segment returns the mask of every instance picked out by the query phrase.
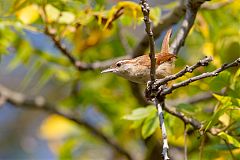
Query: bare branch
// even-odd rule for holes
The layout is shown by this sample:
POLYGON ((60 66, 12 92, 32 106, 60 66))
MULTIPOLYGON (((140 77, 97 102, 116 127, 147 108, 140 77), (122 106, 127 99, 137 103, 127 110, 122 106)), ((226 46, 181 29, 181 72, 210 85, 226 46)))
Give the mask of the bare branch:
POLYGON ((235 1, 233 0, 226 0, 228 1, 223 1, 212 3, 214 4, 206 3, 201 6, 201 9, 206 10, 216 10, 220 8, 224 7, 232 3, 233 2, 235 1))
MULTIPOLYGON (((183 15, 184 15, 185 11, 185 7, 183 3, 180 3, 177 7, 173 9, 170 13, 164 16, 158 24, 158 25, 153 28, 154 38, 155 39, 157 39, 165 29, 169 28, 171 25, 176 24, 183 15)), ((144 53, 149 46, 148 35, 145 35, 135 48, 133 51, 132 56, 132 57, 136 57, 144 54, 144 53)))
POLYGON ((163 145, 162 155, 164 160, 168 160, 169 159, 168 154, 169 147, 168 145, 167 134, 165 125, 164 120, 163 108, 165 108, 165 105, 164 98, 160 101, 157 100, 157 98, 153 99, 155 100, 155 105, 158 111, 158 115, 160 123, 160 127, 162 131, 163 145))
POLYGON ((192 73, 193 71, 194 70, 199 67, 202 66, 206 66, 212 61, 212 57, 205 57, 204 59, 200 60, 195 64, 189 67, 190 66, 187 66, 179 72, 173 75, 170 75, 162 79, 156 81, 155 84, 155 85, 160 86, 167 83, 168 82, 176 79, 180 77, 181 77, 187 73, 192 73))
POLYGON ((97 137, 117 151, 119 154, 124 155, 127 159, 131 160, 133 159, 129 153, 124 149, 114 140, 110 137, 109 137, 101 131, 91 124, 89 123, 84 119, 80 117, 73 114, 73 113, 61 110, 54 105, 47 102, 46 101, 43 97, 36 97, 32 99, 28 99, 28 97, 20 93, 16 92, 15 92, 5 87, 0 84, 0 95, 4 97, 5 97, 6 101, 7 102, 20 107, 30 109, 37 109, 60 115, 74 122, 79 125, 83 126, 97 137))
POLYGON ((149 19, 150 8, 146 0, 141 0, 140 2, 141 4, 142 12, 144 16, 144 20, 146 28, 145 29, 146 32, 148 36, 149 45, 150 47, 150 51, 149 55, 151 62, 150 75, 152 85, 153 84, 155 80, 156 76, 155 75, 156 69, 155 71, 156 66, 155 49, 155 45, 154 38, 151 26, 150 17, 149 19))
POLYGON ((184 160, 185 160, 189 159, 187 157, 187 126, 188 125, 184 124, 184 160))
POLYGON ((228 64, 225 64, 223 65, 219 68, 211 72, 207 72, 202 74, 188 79, 179 83, 175 84, 174 84, 169 88, 165 89, 162 91, 161 91, 160 95, 164 96, 165 95, 172 93, 172 91, 176 89, 187 85, 198 80, 204 79, 204 78, 216 76, 221 72, 231 67, 235 67, 239 65, 240 63, 240 58, 238 58, 238 59, 228 64))
POLYGON ((193 0, 187 0, 186 8, 186 12, 185 17, 183 21, 180 29, 176 37, 171 45, 170 53, 177 55, 180 49, 184 44, 186 38, 188 34, 194 23, 197 13, 197 12, 199 8, 205 1, 206 0, 197 0, 199 1, 193 0))
POLYGON ((92 70, 99 69, 103 69, 108 67, 115 62, 121 59, 128 59, 129 57, 130 56, 125 56, 116 58, 114 59, 103 61, 96 62, 92 63, 88 63, 82 62, 74 58, 64 45, 62 44, 60 39, 57 38, 55 34, 51 33, 48 28, 47 26, 45 30, 46 35, 47 35, 51 38, 55 45, 61 52, 64 55, 68 58, 70 62, 77 70, 81 71, 92 70))
POLYGON ((189 124, 195 128, 196 129, 200 129, 202 126, 202 124, 197 120, 196 119, 185 116, 184 113, 177 111, 176 108, 167 106, 165 106, 164 110, 165 110, 172 115, 173 115, 181 119, 185 124, 189 124))

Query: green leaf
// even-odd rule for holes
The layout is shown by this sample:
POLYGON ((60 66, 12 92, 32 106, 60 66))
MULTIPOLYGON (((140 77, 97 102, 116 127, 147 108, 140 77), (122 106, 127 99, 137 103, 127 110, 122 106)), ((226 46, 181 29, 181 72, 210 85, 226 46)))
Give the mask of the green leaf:
POLYGON ((153 134, 159 125, 159 122, 158 117, 156 113, 154 113, 152 114, 146 118, 146 119, 143 124, 143 126, 141 132, 142 135, 144 139, 145 139, 153 134))
POLYGON ((60 147, 59 154, 59 159, 62 160, 70 160, 74 159, 73 154, 74 156, 74 150, 78 143, 78 140, 75 138, 71 138, 67 140, 66 140, 64 144, 60 147))
POLYGON ((219 108, 218 108, 211 118, 206 124, 205 131, 206 131, 217 123, 219 117, 225 113, 228 108, 229 110, 229 107, 224 106, 219 108))
POLYGON ((240 148, 240 142, 236 139, 233 137, 229 135, 224 132, 221 132, 217 135, 219 136, 225 140, 230 144, 234 145, 236 147, 240 148))
POLYGON ((131 129, 135 129, 139 128, 142 124, 144 120, 145 119, 139 119, 141 120, 137 120, 133 121, 133 122, 130 127, 131 129))
POLYGON ((221 90, 222 88, 230 85, 230 81, 231 73, 227 71, 222 71, 224 72, 221 72, 218 76, 213 78, 210 83, 210 85, 209 85, 211 90, 217 92, 221 90))
POLYGON ((148 115, 149 115, 153 112, 155 111, 155 107, 153 106, 148 106, 150 107, 142 108, 138 108, 132 111, 133 112, 129 115, 124 116, 123 119, 130 120, 137 120, 142 119, 148 117, 148 115))

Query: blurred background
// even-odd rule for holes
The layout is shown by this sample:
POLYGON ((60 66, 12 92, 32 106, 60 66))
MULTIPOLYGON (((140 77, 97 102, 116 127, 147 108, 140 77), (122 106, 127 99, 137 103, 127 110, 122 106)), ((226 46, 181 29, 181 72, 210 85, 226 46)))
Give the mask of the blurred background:
MULTIPOLYGON (((120 77, 111 74, 101 75, 99 70, 82 71, 78 72, 56 46, 50 36, 43 31, 46 26, 59 38, 61 43, 79 60, 89 63, 111 59, 115 57, 125 56, 128 52, 133 50, 145 34, 141 11, 137 1, 99 0, 13 0, 0 0, 0 84, 12 90, 25 94, 30 99, 40 95, 60 109, 73 111, 77 115, 115 140, 124 148, 132 154, 135 159, 150 159, 156 145, 161 139, 161 133, 156 118, 151 117, 153 106, 149 105, 147 112, 134 96, 134 91, 128 81, 120 77), (131 115, 133 110, 141 107, 150 116, 152 125, 147 131, 142 128, 149 124, 140 118, 132 119, 126 116, 131 115), (115 19, 116 11, 124 8, 124 13, 115 19)), ((83 126, 77 124, 63 117, 40 110, 22 108, 10 103, 4 103, 0 108, 0 159, 10 160, 17 159, 124 159, 124 157, 117 153, 109 146, 83 126)), ((175 73, 186 65, 190 65, 195 63, 204 56, 214 56, 214 61, 210 66, 199 69, 193 75, 218 68, 224 63, 230 62, 240 57, 240 5, 238 1, 214 0, 199 11, 195 23, 186 40, 185 45, 179 52, 175 73)), ((177 90, 166 98, 170 100, 177 100, 187 98, 203 92, 209 92, 219 94, 224 90, 224 95, 239 99, 240 93, 239 68, 235 67, 224 72, 217 77, 196 82, 184 88, 177 90)), ((188 145, 189 159, 223 159, 240 158, 240 149, 234 144, 227 144, 220 137, 209 135, 203 138, 189 126, 188 145), (199 156, 199 147, 204 146, 203 155, 199 156), (229 152, 229 147, 234 150, 229 152)), ((170 155, 183 158, 184 136, 183 138, 184 124, 180 119, 166 113, 166 122, 171 150, 170 155)), ((207 124, 209 119, 213 118, 218 100, 213 98, 196 104, 175 104, 178 110, 207 124)), ((239 111, 226 110, 224 114, 217 117, 214 126, 227 126, 232 124, 228 133, 238 140, 240 133, 239 111)), ((169 0, 160 1, 149 1, 151 8, 151 18, 154 25, 158 24, 163 17, 179 5, 178 1, 169 0)), ((179 17, 179 22, 173 26, 173 39, 180 26, 183 17, 179 17)), ((163 34, 156 41, 156 51, 160 50, 163 34)), ((189 78, 191 74, 187 74, 182 80, 189 78)), ((145 86, 140 86, 142 94, 145 86)))

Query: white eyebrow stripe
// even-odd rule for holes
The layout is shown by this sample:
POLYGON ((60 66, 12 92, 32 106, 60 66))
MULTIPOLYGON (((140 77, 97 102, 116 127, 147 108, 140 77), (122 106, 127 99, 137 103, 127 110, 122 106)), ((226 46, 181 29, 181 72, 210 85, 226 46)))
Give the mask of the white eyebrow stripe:
POLYGON ((122 63, 129 62, 129 60, 121 60, 116 63, 122 63))

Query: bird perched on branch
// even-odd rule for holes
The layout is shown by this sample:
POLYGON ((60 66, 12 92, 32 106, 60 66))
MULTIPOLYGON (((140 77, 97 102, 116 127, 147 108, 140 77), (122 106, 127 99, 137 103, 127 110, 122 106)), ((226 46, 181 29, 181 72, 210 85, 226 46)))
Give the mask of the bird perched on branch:
MULTIPOLYGON (((121 60, 117 62, 112 65, 107 69, 104 70, 100 73, 106 73, 111 72, 125 78, 130 81, 141 84, 146 84, 149 80, 150 82, 150 73, 151 63, 150 59, 148 55, 144 55, 131 59, 121 60)), ((169 41, 171 36, 172 30, 173 29, 169 29, 166 34, 163 40, 162 45, 161 51, 155 55, 156 59, 156 78, 159 79, 163 78, 171 74, 174 67, 174 63, 176 56, 173 54, 169 53, 169 41)))

